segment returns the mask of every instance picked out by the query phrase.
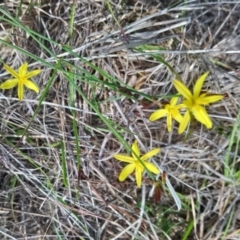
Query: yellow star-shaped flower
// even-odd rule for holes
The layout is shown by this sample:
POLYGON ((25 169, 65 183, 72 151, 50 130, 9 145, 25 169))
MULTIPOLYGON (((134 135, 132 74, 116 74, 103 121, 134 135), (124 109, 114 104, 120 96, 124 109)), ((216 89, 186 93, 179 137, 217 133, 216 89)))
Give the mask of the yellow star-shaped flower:
POLYGON ((38 87, 33 81, 29 80, 32 77, 40 73, 42 71, 40 70, 35 70, 27 73, 28 63, 23 63, 25 64, 22 64, 17 72, 13 69, 7 65, 4 65, 4 68, 14 77, 13 79, 9 79, 2 83, 0 86, 1 89, 9 89, 14 87, 18 85, 18 97, 20 101, 23 99, 24 95, 24 86, 30 89, 36 91, 34 92, 39 93, 39 89, 38 87))
POLYGON ((147 160, 158 153, 159 153, 160 149, 161 148, 156 148, 152 150, 140 157, 140 149, 139 149, 137 141, 135 141, 131 147, 132 151, 132 156, 125 155, 121 154, 116 154, 115 153, 114 158, 120 161, 128 163, 122 170, 119 176, 119 181, 124 181, 135 169, 135 174, 137 185, 139 188, 141 186, 142 182, 142 174, 144 170, 143 166, 138 159, 139 157, 146 167, 148 171, 153 172, 151 173, 158 174, 159 170, 153 163, 147 162, 147 160))
POLYGON ((180 135, 183 131, 184 132, 190 121, 191 117, 190 113, 192 113, 196 120, 205 125, 208 129, 212 128, 212 121, 207 112, 205 108, 205 106, 210 105, 208 104, 213 103, 219 101, 223 98, 223 95, 219 95, 215 94, 209 95, 206 93, 201 93, 203 84, 207 77, 209 73, 210 72, 207 72, 205 73, 199 77, 193 89, 193 93, 191 93, 189 89, 180 81, 178 80, 174 80, 173 83, 178 92, 184 97, 184 99, 183 104, 187 107, 187 111, 186 111, 180 124, 178 131, 180 135))
POLYGON ((161 118, 166 116, 167 118, 167 127, 169 133, 172 129, 172 119, 174 119, 178 122, 180 123, 181 122, 183 118, 179 111, 180 108, 186 107, 182 104, 176 105, 178 100, 178 97, 173 97, 170 102, 170 104, 166 104, 164 108, 165 109, 161 109, 157 110, 150 115, 149 120, 151 121, 155 121, 161 118))

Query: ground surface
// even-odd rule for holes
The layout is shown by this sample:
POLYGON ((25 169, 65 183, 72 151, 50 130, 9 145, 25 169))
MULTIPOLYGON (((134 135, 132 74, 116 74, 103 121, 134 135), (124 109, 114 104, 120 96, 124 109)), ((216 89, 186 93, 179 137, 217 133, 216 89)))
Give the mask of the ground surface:
POLYGON ((0 76, 1 82, 10 78, 3 67, 5 63, 15 69, 27 61, 30 69, 42 69, 42 73, 32 79, 41 87, 38 95, 26 88, 24 101, 18 102, 16 89, 1 91, 0 111, 0 239, 7 239, 191 239, 240 239, 239 170, 239 154, 240 54, 240 1, 232 1, 112 1, 77 0, 71 1, 8 1, 0 4, 0 76), (167 95, 176 94, 172 81, 178 77, 191 88, 202 72, 211 71, 204 85, 204 91, 224 94, 224 99, 208 108, 214 124, 213 128, 208 130, 198 122, 193 122, 187 132, 178 136, 176 124, 171 134, 167 132, 165 119, 154 122, 147 120, 150 114, 168 101, 167 95), (166 174, 173 190, 166 187, 159 202, 151 196, 152 182, 145 172, 143 186, 138 189, 133 175, 123 182, 118 182, 118 176, 124 164, 114 159, 113 154, 126 152, 117 134, 130 145, 138 138, 142 152, 146 152, 152 148, 161 147, 161 152, 151 160, 166 174), (172 191, 176 191, 181 202, 181 210, 178 210, 172 191))

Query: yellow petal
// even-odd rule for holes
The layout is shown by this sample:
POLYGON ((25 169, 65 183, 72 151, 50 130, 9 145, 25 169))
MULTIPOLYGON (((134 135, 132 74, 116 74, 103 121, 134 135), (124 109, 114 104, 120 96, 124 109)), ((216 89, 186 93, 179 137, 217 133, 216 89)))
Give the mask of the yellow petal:
POLYGON ((24 88, 22 83, 20 82, 18 85, 18 97, 20 101, 22 101, 24 96, 24 88))
POLYGON ((185 115, 183 117, 182 121, 181 121, 179 126, 178 133, 181 134, 184 132, 188 125, 190 121, 190 115, 189 111, 186 111, 185 115))
POLYGON ((159 153, 160 152, 160 148, 156 148, 152 150, 142 156, 141 159, 143 161, 145 161, 155 155, 159 153))
POLYGON ((40 73, 42 71, 40 70, 34 70, 30 72, 28 72, 25 76, 25 78, 29 79, 30 78, 40 73))
POLYGON ((192 107, 195 103, 194 104, 193 99, 189 99, 191 100, 185 100, 183 101, 183 105, 185 105, 185 107, 189 109, 190 111, 192 107))
POLYGON ((124 167, 121 172, 119 176, 119 181, 124 181, 135 169, 136 165, 132 163, 133 164, 129 164, 124 167))
POLYGON ((28 63, 25 63, 21 65, 19 69, 19 77, 21 77, 21 78, 26 76, 27 73, 28 63))
POLYGON ((172 115, 173 119, 180 123, 181 122, 183 118, 181 114, 178 112, 176 112, 176 113, 172 115))
POLYGON ((205 125, 208 129, 211 128, 212 128, 212 122, 205 108, 200 106, 195 106, 192 110, 194 117, 201 123, 205 125))
POLYGON ((120 154, 117 154, 113 155, 114 158, 120 161, 130 163, 134 163, 136 160, 134 158, 127 155, 120 154))
POLYGON ((193 93, 194 98, 198 98, 198 96, 199 96, 202 89, 202 86, 207 77, 209 73, 210 72, 207 72, 205 73, 199 77, 194 86, 193 93))
POLYGON ((172 128, 172 115, 170 114, 168 114, 167 119, 167 126, 168 132, 171 132, 172 128))
POLYGON ((7 71, 13 76, 16 78, 19 78, 19 75, 18 74, 14 69, 7 65, 4 65, 4 67, 6 70, 7 71))
POLYGON ((39 93, 39 89, 37 85, 32 81, 26 79, 24 82, 24 85, 28 88, 35 91, 37 93, 39 93))
POLYGON ((198 104, 205 105, 210 105, 208 104, 213 103, 219 101, 223 99, 223 95, 208 95, 210 96, 205 96, 201 98, 201 97, 197 99, 198 104))
POLYGON ((141 187, 142 181, 142 172, 143 172, 141 167, 138 167, 137 165, 135 175, 138 188, 139 187, 141 187))
POLYGON ((163 117, 167 115, 168 111, 165 109, 162 109, 158 110, 152 113, 149 118, 150 121, 154 121, 163 117))
POLYGON ((170 106, 172 107, 176 105, 179 98, 180 97, 172 97, 172 99, 170 101, 170 106))
POLYGON ((18 84, 18 79, 10 79, 8 80, 7 80, 0 85, 0 88, 3 89, 10 89, 14 87, 18 84))
POLYGON ((178 80, 174 80, 173 82, 174 86, 179 93, 185 98, 189 100, 193 98, 192 94, 188 88, 180 81, 178 80))
POLYGON ((155 174, 158 174, 160 171, 159 170, 155 165, 155 164, 147 162, 144 163, 147 169, 151 172, 155 174))
POLYGON ((137 141, 135 140, 133 144, 131 149, 132 151, 132 155, 134 159, 139 159, 136 157, 140 157, 140 149, 139 149, 137 141))
MULTIPOLYGON (((182 103, 182 104, 177 105, 173 108, 178 109, 182 109, 186 108, 186 105, 182 103)), ((184 101, 188 101, 190 100, 186 100, 184 101)))

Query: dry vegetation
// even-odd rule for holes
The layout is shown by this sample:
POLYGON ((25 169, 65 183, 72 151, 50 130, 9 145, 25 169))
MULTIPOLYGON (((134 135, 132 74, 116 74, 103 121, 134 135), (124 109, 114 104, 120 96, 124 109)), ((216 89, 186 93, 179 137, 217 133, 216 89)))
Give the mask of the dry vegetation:
POLYGON ((71 1, 6 1, 0 4, 0 75, 1 83, 10 77, 3 68, 3 62, 16 69, 27 60, 31 69, 41 68, 43 73, 33 78, 42 90, 38 96, 30 90, 25 90, 25 98, 21 103, 17 99, 16 89, 1 91, 0 144, 0 239, 149 239, 225 239, 240 239, 239 170, 239 146, 240 62, 240 1, 159 1, 134 0, 116 1, 79 0, 71 1), (209 107, 214 124, 213 129, 209 130, 197 123, 192 124, 187 134, 177 135, 177 125, 170 135, 166 130, 165 120, 149 122, 148 117, 158 106, 148 100, 166 102, 164 95, 175 93, 171 80, 181 77, 188 86, 192 86, 199 75, 207 70, 211 72, 205 85, 205 90, 226 95, 224 100, 209 107), (161 147, 161 153, 152 160, 162 169, 166 171, 169 180, 181 200, 182 209, 178 211, 172 195, 166 188, 160 203, 156 204, 149 195, 152 185, 146 173, 143 187, 138 190, 133 176, 120 184, 118 177, 123 165, 112 157, 114 153, 126 151, 116 136, 116 132, 131 145, 135 138, 139 139, 142 152, 155 147, 161 147))

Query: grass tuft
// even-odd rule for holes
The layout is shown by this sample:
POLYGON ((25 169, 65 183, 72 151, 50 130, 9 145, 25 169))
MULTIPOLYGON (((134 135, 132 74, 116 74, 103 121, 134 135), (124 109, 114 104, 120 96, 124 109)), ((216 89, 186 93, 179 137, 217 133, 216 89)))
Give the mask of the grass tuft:
POLYGON ((0 4, 0 77, 1 83, 10 77, 2 65, 7 64, 16 70, 25 62, 29 62, 29 70, 42 69, 41 73, 33 78, 40 89, 39 95, 26 88, 23 101, 18 101, 16 88, 1 90, 0 97, 0 239, 192 239, 239 239, 239 188, 240 184, 239 157, 239 106, 240 102, 239 73, 239 1, 142 1, 128 0, 86 1, 70 1, 6 1, 0 4), (213 122, 213 128, 208 130, 198 122, 192 122, 190 127, 182 136, 177 133, 178 124, 174 124, 172 133, 167 131, 165 120, 150 122, 149 117, 153 112, 167 104, 172 96, 177 96, 172 81, 178 79, 191 89, 198 77, 206 71, 210 72, 202 90, 212 94, 224 94, 224 100, 207 107, 213 122), (131 154, 131 143, 138 140, 140 151, 145 153, 155 148, 161 148, 161 152, 149 160, 161 170, 160 176, 150 176, 145 170, 141 189, 136 187, 135 176, 130 174, 125 181, 119 182, 118 177, 124 165, 112 157, 117 153, 131 154))

